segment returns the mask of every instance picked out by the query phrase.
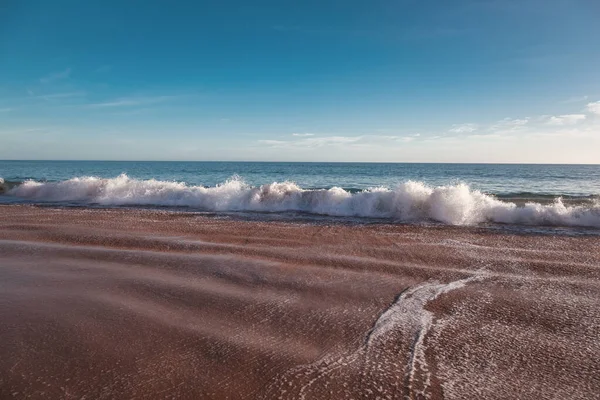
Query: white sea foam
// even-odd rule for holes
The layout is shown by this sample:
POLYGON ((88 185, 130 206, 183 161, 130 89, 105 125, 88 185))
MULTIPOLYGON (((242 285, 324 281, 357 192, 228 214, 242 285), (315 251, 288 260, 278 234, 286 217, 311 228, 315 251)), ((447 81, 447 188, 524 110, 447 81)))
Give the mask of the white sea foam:
POLYGON ((393 188, 374 188, 355 193, 336 187, 330 189, 306 190, 291 182, 273 183, 254 188, 238 178, 234 178, 214 187, 191 186, 184 183, 152 180, 138 180, 121 175, 111 179, 88 177, 75 178, 59 182, 43 182, 28 181, 8 191, 10 195, 32 200, 81 202, 86 204, 119 205, 187 206, 209 211, 258 211, 265 212, 298 211, 325 215, 387 218, 399 221, 419 221, 432 220, 454 225, 472 225, 484 222, 491 222, 530 225, 547 225, 600 227, 600 203, 571 206, 563 204, 560 199, 550 204, 528 203, 523 206, 500 200, 470 188, 465 184, 430 187, 421 182, 408 181, 393 188))

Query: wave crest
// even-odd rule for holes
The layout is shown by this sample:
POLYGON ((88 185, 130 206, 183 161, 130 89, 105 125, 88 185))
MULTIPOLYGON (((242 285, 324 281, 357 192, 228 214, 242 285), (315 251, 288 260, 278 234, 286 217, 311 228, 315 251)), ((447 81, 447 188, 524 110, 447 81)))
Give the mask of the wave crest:
POLYGON ((246 184, 242 179, 235 177, 214 187, 193 186, 178 182, 133 179, 123 174, 115 178, 80 177, 58 182, 45 182, 27 181, 7 191, 8 195, 39 201, 80 202, 87 204, 120 205, 186 206, 208 211, 251 211, 272 212, 295 211, 334 216, 387 218, 399 221, 421 221, 432 220, 453 225, 473 225, 485 222, 531 225, 550 225, 600 227, 600 203, 597 201, 588 205, 564 205, 560 198, 550 205, 530 202, 520 206, 471 189, 467 184, 431 187, 421 182, 408 181, 392 189, 380 187, 353 193, 340 188, 306 190, 291 182, 276 182, 256 187, 246 184))

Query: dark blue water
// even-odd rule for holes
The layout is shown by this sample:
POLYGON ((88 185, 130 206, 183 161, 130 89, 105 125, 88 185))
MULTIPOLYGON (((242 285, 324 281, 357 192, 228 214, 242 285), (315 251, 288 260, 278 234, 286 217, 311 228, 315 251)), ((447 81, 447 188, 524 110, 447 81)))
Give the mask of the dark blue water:
POLYGON ((502 164, 439 164, 387 163, 271 163, 249 162, 116 162, 94 161, 0 161, 0 177, 7 181, 19 182, 27 180, 48 181, 63 181, 74 177, 91 176, 105 178, 113 178, 123 173, 132 178, 143 180, 151 179, 184 182, 190 185, 214 186, 236 175, 251 185, 261 185, 276 182, 291 181, 306 189, 339 187, 347 189, 356 190, 382 186, 390 188, 410 180, 423 182, 431 186, 451 185, 461 182, 486 193, 504 195, 528 193, 541 195, 568 196, 587 196, 600 194, 600 165, 524 165, 502 164))

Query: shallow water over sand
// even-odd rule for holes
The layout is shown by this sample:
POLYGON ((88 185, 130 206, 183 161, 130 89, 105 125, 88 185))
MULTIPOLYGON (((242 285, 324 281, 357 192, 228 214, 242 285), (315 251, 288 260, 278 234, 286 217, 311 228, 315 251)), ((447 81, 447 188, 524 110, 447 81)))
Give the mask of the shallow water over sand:
POLYGON ((2 205, 0 212, 0 345, 0 397, 5 398, 222 398, 405 398, 458 399, 555 398, 590 399, 600 393, 600 247, 596 236, 517 234, 480 229, 436 226, 316 224, 235 220, 147 210, 60 209, 2 205))

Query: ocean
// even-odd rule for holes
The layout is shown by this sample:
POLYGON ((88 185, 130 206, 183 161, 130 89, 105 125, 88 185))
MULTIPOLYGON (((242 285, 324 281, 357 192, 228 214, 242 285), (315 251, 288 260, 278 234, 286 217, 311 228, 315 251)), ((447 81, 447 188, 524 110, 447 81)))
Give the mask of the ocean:
POLYGON ((134 207, 170 207, 200 212, 269 214, 269 219, 278 216, 312 215, 331 218, 364 218, 396 223, 433 222, 452 225, 508 224, 534 226, 564 226, 600 228, 600 165, 438 164, 396 163, 299 163, 277 162, 130 162, 96 161, 0 161, 0 204, 15 203, 73 206, 134 207))

